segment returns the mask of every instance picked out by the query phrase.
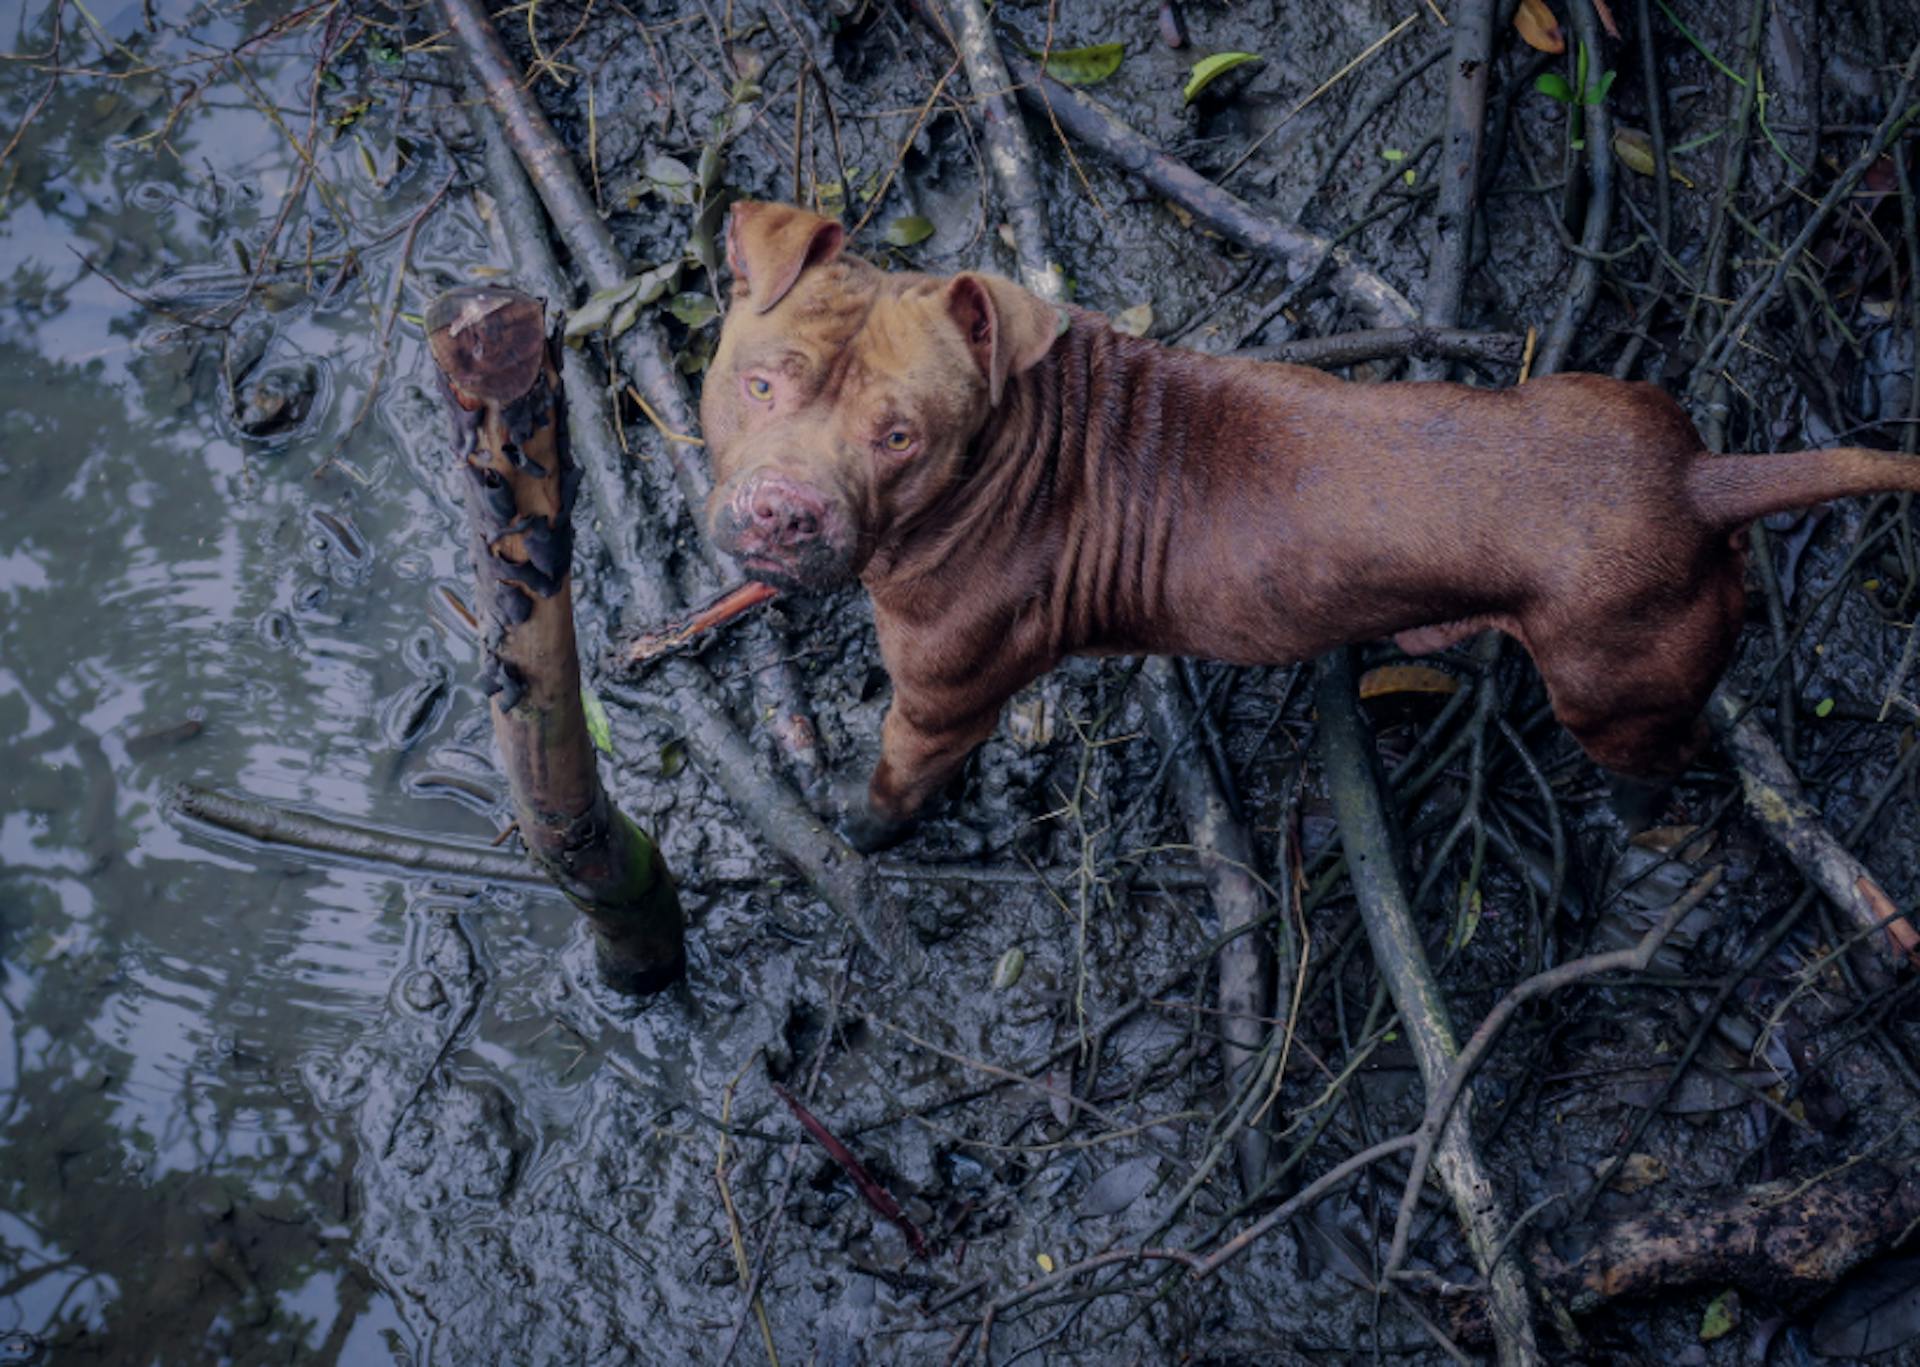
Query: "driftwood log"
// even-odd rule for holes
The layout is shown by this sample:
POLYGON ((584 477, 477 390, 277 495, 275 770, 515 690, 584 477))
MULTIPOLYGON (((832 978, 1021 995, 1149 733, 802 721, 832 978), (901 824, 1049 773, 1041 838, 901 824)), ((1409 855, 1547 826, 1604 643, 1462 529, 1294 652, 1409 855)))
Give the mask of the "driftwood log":
POLYGON ((1580 1314, 1617 1299, 1657 1295, 1688 1286, 1730 1284, 1784 1306, 1800 1308, 1828 1292, 1849 1270, 1897 1245, 1920 1223, 1920 1162, 1909 1160, 1891 1164, 1857 1163, 1813 1180, 1780 1180, 1736 1190, 1677 1197, 1656 1211, 1536 1240, 1531 1262, 1544 1284, 1580 1314))
POLYGON ((610 985, 632 995, 658 990, 680 977, 684 966, 683 919, 674 885, 658 847, 611 803, 600 781, 584 709, 571 599, 572 511, 580 476, 569 455, 559 374, 541 303, 523 293, 491 287, 463 287, 439 296, 426 316, 429 345, 450 405, 465 495, 494 732, 510 782, 522 839, 535 860, 593 925, 601 971, 610 985))

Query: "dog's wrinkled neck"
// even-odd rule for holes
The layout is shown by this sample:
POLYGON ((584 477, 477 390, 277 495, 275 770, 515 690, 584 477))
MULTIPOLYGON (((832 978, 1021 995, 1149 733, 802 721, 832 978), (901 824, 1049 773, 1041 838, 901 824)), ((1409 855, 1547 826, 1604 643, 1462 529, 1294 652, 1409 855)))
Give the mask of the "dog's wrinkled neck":
POLYGON ((1070 326, 1041 363, 1015 378, 973 442, 953 491, 923 518, 898 530, 881 545, 863 577, 877 604, 905 616, 929 618, 947 612, 959 597, 981 593, 984 586, 941 571, 956 563, 996 565, 995 590, 1044 601, 1057 651, 1116 647, 1135 640, 1161 606, 1166 558, 1181 519, 1181 452, 1196 415, 1209 414, 1218 376, 1196 358, 1118 332, 1101 316, 1073 309, 1070 326))

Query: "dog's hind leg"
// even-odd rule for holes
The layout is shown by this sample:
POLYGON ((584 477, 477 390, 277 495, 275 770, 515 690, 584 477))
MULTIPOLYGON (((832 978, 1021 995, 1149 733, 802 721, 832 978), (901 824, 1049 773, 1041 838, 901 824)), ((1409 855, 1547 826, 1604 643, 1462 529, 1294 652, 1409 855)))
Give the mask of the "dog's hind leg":
POLYGON ((1735 646, 1743 613, 1744 596, 1737 563, 1730 558, 1683 599, 1641 600, 1632 612, 1603 614, 1590 631, 1529 629, 1528 644, 1545 681, 1556 716, 1598 765, 1627 780, 1660 785, 1677 777, 1709 739, 1702 712, 1735 646))

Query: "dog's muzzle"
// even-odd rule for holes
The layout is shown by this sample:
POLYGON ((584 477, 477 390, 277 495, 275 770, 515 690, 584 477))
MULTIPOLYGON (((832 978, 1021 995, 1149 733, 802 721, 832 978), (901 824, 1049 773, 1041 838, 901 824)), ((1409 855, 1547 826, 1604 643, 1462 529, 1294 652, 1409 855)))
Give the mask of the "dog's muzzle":
POLYGON ((764 475, 746 481, 714 509, 713 532, 716 542, 741 562, 749 576, 785 589, 826 589, 848 581, 853 576, 851 523, 839 502, 814 486, 784 476, 764 475))

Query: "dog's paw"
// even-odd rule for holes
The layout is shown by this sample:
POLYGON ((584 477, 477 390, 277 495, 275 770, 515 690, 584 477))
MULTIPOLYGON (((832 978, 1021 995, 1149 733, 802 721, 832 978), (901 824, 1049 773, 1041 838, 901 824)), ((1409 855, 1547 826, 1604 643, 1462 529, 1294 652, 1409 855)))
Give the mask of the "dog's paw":
POLYGON ((911 831, 914 823, 910 821, 890 821, 873 812, 863 799, 847 806, 838 825, 840 833, 852 847, 864 855, 876 854, 900 844, 911 831))
POLYGON ((1673 795, 1674 783, 1670 780, 1648 780, 1608 773, 1609 805, 1629 836, 1640 834, 1658 823, 1668 810, 1673 795))

